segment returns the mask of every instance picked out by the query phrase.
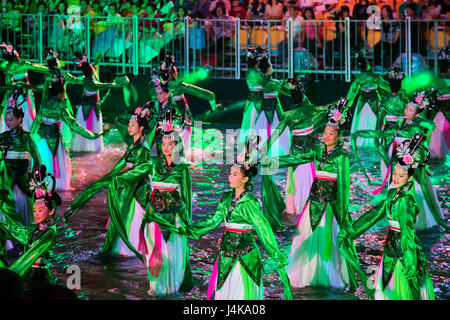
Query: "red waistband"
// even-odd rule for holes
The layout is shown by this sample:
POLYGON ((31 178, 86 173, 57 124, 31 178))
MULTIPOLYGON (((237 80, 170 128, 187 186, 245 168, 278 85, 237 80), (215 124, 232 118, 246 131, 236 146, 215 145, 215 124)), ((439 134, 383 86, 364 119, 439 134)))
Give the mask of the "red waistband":
POLYGON ((225 231, 227 231, 239 233, 245 233, 250 231, 253 229, 237 229, 225 227, 225 231))

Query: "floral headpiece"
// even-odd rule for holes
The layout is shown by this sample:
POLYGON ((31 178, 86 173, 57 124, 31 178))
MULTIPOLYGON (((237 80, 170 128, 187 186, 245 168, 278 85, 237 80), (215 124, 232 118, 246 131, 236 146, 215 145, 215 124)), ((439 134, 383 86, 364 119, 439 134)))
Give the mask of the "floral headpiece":
POLYGON ((237 160, 235 162, 234 166, 242 167, 243 166, 246 172, 249 172, 259 164, 259 160, 257 158, 258 145, 260 142, 261 138, 258 136, 251 136, 248 141, 243 151, 237 156, 237 160), (256 150, 256 154, 255 156, 255 152, 256 150))
POLYGON ((46 172, 46 168, 45 165, 41 165, 33 171, 33 176, 29 182, 30 189, 34 195, 36 200, 45 199, 51 199, 56 201, 57 205, 61 204, 61 200, 59 196, 55 191, 56 185, 56 181, 55 177, 51 174, 46 172), (52 187, 50 191, 49 187, 50 183, 47 178, 49 177, 52 181, 52 187))
POLYGON ((349 120, 350 116, 348 109, 349 109, 349 106, 347 106, 348 99, 342 97, 338 100, 338 104, 330 105, 328 109, 328 121, 326 125, 327 126, 329 126, 333 127, 338 130, 349 120))
POLYGON ((426 136, 421 134, 415 134, 412 139, 408 139, 403 141, 400 146, 396 150, 396 155, 398 159, 398 162, 395 167, 405 172, 407 172, 410 167, 414 169, 424 165, 428 160, 429 156, 429 152, 426 147, 422 145, 422 142, 426 140, 426 136))
POLYGON ((0 48, 2 51, 2 55, 6 60, 10 60, 7 58, 15 58, 18 60, 20 60, 20 56, 18 52, 16 51, 12 45, 9 45, 3 42, 3 43, 0 44, 0 48))
POLYGON ((131 118, 130 120, 138 120, 138 118, 147 119, 151 118, 155 113, 156 112, 155 108, 155 104, 153 101, 149 101, 144 105, 135 109, 134 113, 131 118))
POLYGON ((180 126, 178 122, 172 121, 174 119, 164 119, 158 123, 158 130, 161 135, 162 135, 162 139, 165 140, 178 141, 178 138, 181 137, 181 134, 184 128, 184 124, 180 126))
POLYGON ((22 106, 25 102, 26 104, 26 99, 21 99, 21 101, 20 102, 20 98, 23 94, 23 90, 20 88, 16 88, 12 93, 8 95, 6 103, 7 105, 6 113, 15 113, 15 109, 19 110, 23 112, 21 105, 22 106))
POLYGON ((403 80, 405 77, 405 73, 398 67, 393 67, 388 73, 388 79, 397 80, 403 80))
POLYGON ((425 111, 424 110, 433 108, 435 106, 437 98, 437 89, 433 87, 425 91, 417 91, 414 96, 413 100, 410 104, 414 105, 417 109, 420 112, 425 111))

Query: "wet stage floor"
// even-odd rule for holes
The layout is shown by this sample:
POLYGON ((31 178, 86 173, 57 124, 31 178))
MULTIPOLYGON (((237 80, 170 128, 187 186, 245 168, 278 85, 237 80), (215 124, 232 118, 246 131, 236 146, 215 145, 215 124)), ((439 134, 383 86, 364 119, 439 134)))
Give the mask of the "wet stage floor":
MULTIPOLYGON (((220 227, 198 240, 189 240, 191 266, 196 285, 191 291, 168 296, 152 297, 147 296, 148 284, 146 266, 136 258, 119 258, 107 265, 101 263, 98 256, 106 235, 106 225, 108 217, 105 188, 90 200, 84 208, 67 222, 60 220, 57 244, 54 248, 51 260, 54 275, 65 283, 70 274, 66 272, 69 265, 78 265, 81 270, 81 289, 75 291, 81 299, 206 299, 207 285, 212 268, 218 243, 224 228, 220 227)), ((72 154, 73 173, 72 180, 72 191, 60 193, 64 203, 58 210, 58 216, 62 214, 86 185, 97 180, 107 173, 118 161, 126 149, 117 132, 113 129, 105 137, 105 151, 97 154, 72 154)), ((227 180, 229 165, 206 164, 191 166, 194 199, 193 204, 193 217, 194 221, 213 212, 223 191, 229 189, 227 180)), ((450 235, 438 230, 430 230, 419 234, 423 245, 428 267, 435 287, 436 298, 447 300, 449 296, 450 235)), ((368 193, 376 187, 369 185, 356 163, 353 152, 351 152, 351 180, 350 209, 353 220, 371 207, 372 196, 368 193)), ((356 246, 363 268, 377 264, 385 236, 386 226, 381 223, 356 240, 356 246)), ((448 225, 450 219, 449 208, 450 199, 448 169, 450 165, 450 156, 448 160, 430 164, 434 174, 431 180, 437 192, 448 225)), ((293 299, 368 299, 360 286, 356 294, 322 288, 293 289, 293 299)), ((266 275, 264 277, 265 299, 282 299, 282 287, 273 262, 260 245, 266 275)), ((287 228, 274 233, 280 248, 287 258, 289 252, 298 216, 283 217, 287 228)), ((368 169, 369 175, 375 179, 376 185, 381 185, 379 159, 374 152, 366 149, 361 152, 364 165, 368 169)), ((274 177, 283 195, 286 182, 286 170, 282 170, 274 177)), ((260 199, 261 191, 261 176, 253 180, 255 187, 254 192, 260 199)), ((216 126, 224 132, 225 125, 216 126)))

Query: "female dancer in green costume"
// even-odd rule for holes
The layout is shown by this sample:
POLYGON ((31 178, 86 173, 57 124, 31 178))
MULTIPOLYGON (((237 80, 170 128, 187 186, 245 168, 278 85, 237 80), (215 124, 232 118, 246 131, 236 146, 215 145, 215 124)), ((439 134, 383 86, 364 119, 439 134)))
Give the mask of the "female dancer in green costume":
POLYGON ((292 299, 290 286, 285 268, 287 260, 280 251, 270 225, 261 212, 258 200, 251 192, 253 186, 250 182, 257 173, 256 160, 250 157, 258 141, 252 137, 247 145, 245 152, 240 155, 236 164, 231 167, 229 177, 231 190, 224 193, 214 213, 205 219, 191 224, 183 224, 175 225, 162 216, 149 215, 149 219, 153 220, 169 230, 185 235, 192 239, 198 239, 225 222, 225 231, 220 241, 218 255, 215 261, 208 288, 207 299, 226 300, 263 300, 263 284, 262 279, 263 267, 260 253, 253 234, 254 230, 263 246, 271 257, 275 260, 277 269, 284 287, 284 299, 292 299))
POLYGON ((5 240, 13 240, 18 242, 25 246, 24 252, 8 268, 23 277, 27 287, 57 282, 52 274, 48 262, 50 255, 50 251, 56 240, 56 223, 57 219, 56 210, 61 203, 61 199, 54 189, 55 185, 55 180, 53 176, 46 173, 45 166, 39 166, 34 172, 33 178, 30 182, 30 186, 35 198, 34 209, 34 224, 26 225, 9 220, 5 222, 0 222, 0 254, 4 259, 5 250, 2 246, 5 240), (49 188, 48 181, 44 179, 49 176, 53 179, 51 191, 49 188))
MULTIPOLYGON (((350 182, 349 161, 348 152, 343 149, 343 143, 340 138, 342 134, 342 126, 349 117, 346 104, 347 99, 343 98, 339 100, 338 104, 330 109, 329 116, 323 135, 323 143, 318 143, 309 148, 277 158, 273 157, 269 158, 267 162, 268 169, 273 170, 315 161, 315 176, 308 200, 299 217, 291 248, 287 270, 292 286, 301 288, 311 286, 332 287, 342 289, 349 285, 354 289, 357 285, 353 265, 349 265, 337 246, 337 235, 340 229, 350 224, 349 205, 350 182)), ((352 252, 356 255, 353 245, 352 252)))
MULTIPOLYGON (((103 117, 101 111, 101 106, 103 102, 109 94, 109 90, 100 102, 100 89, 108 89, 122 88, 129 84, 129 79, 126 77, 116 78, 114 82, 110 83, 103 83, 99 81, 98 69, 88 62, 88 57, 80 53, 75 53, 78 61, 77 66, 83 72, 83 76, 80 78, 74 76, 69 73, 65 74, 66 83, 70 84, 83 86, 83 95, 81 103, 78 108, 77 115, 77 122, 84 128, 89 131, 96 133, 102 130, 103 126, 103 117)), ((80 135, 76 134, 71 143, 70 150, 76 152, 101 152, 103 149, 103 137, 93 140, 84 138, 80 135)))
MULTIPOLYGON (((283 86, 284 90, 289 90, 292 97, 294 108, 286 112, 284 117, 273 133, 262 147, 263 153, 271 149, 277 141, 279 133, 283 132, 287 126, 292 134, 290 154, 294 154, 298 152, 303 152, 310 148, 318 142, 316 133, 317 129, 322 127, 327 121, 326 113, 328 106, 316 106, 311 104, 304 94, 304 86, 299 79, 288 79, 283 86)), ((262 195, 263 211, 271 226, 275 229, 284 227, 279 214, 286 209, 286 214, 300 214, 306 203, 314 178, 314 162, 293 166, 289 166, 286 190, 286 205, 284 202, 277 188, 272 179, 272 175, 262 175, 262 195)))
POLYGON ((56 179, 56 190, 70 190, 71 168, 70 158, 67 151, 62 134, 61 124, 65 123, 74 131, 89 139, 95 139, 104 134, 103 131, 94 134, 86 130, 77 123, 76 119, 72 117, 69 108, 70 104, 68 100, 65 88, 65 80, 60 68, 59 62, 54 53, 49 49, 47 60, 48 65, 51 71, 51 78, 46 79, 44 86, 42 101, 38 114, 32 126, 31 133, 36 142, 41 158, 42 162, 50 173, 54 175, 56 179))
MULTIPOLYGON (((361 130, 371 129, 372 130, 376 129, 379 109, 379 104, 382 99, 382 97, 389 93, 389 87, 386 81, 379 75, 372 72, 371 67, 361 51, 358 53, 357 64, 358 68, 362 72, 356 76, 350 87, 346 97, 347 97, 349 106, 354 107, 353 119, 351 129, 351 133, 361 130)), ((373 146, 373 141, 360 139, 355 142, 360 146, 373 146)))
POLYGON ((146 205, 146 197, 148 190, 148 174, 142 175, 144 164, 150 160, 150 149, 146 141, 145 136, 149 129, 148 125, 150 110, 145 106, 135 110, 135 114, 129 119, 128 132, 133 141, 117 164, 113 167, 111 171, 99 180, 87 186, 83 191, 72 203, 64 215, 66 219, 75 213, 79 212, 90 199, 104 187, 108 186, 107 200, 110 219, 108 221, 106 239, 101 252, 101 258, 113 254, 127 256, 136 256, 143 258, 137 250, 139 242, 139 230, 146 205))
MULTIPOLYGON (((15 85, 22 88, 21 95, 17 99, 19 103, 24 102, 21 106, 24 112, 23 127, 26 131, 31 131, 32 123, 36 116, 36 112, 33 92, 28 79, 28 71, 31 71, 39 73, 49 74, 50 70, 45 66, 21 60, 18 52, 12 47, 14 46, 3 43, 0 45, 0 49, 2 52, 2 58, 3 60, 0 65, 0 70, 4 75, 6 84, 15 85)), ((5 115, 3 111, 8 107, 8 99, 13 90, 12 88, 10 91, 5 92, 5 97, 0 106, 0 133, 6 130, 5 121, 5 115)))
POLYGON ((338 237, 340 246, 344 248, 347 243, 351 242, 369 229, 384 217, 388 217, 389 225, 385 242, 375 278, 375 299, 380 300, 435 300, 433 283, 428 272, 420 240, 416 234, 415 227, 418 218, 419 210, 415 197, 414 185, 413 181, 415 176, 413 172, 424 165, 428 158, 428 151, 423 145, 425 135, 416 134, 410 139, 404 140, 397 149, 397 157, 398 161, 395 167, 393 175, 393 186, 388 192, 386 199, 381 203, 341 230, 338 237))
MULTIPOLYGON (((389 139, 391 142, 387 151, 384 147, 379 147, 378 151, 386 167, 388 168, 381 186, 372 192, 374 195, 380 193, 387 183, 390 189, 391 177, 391 163, 396 161, 395 157, 395 149, 406 139, 410 139, 417 134, 423 134, 426 138, 423 143, 426 147, 435 126, 433 122, 419 115, 428 108, 433 108, 435 104, 435 94, 433 88, 423 92, 417 92, 415 98, 407 106, 404 111, 404 118, 397 122, 396 126, 391 129, 383 131, 371 130, 364 130, 355 132, 351 137, 353 142, 359 137, 379 139, 382 138, 389 139)), ((415 177, 413 184, 416 194, 416 198, 420 211, 417 221, 416 228, 419 230, 431 228, 438 224, 448 230, 435 192, 431 184, 426 166, 422 166, 413 172, 415 177)), ((358 162, 362 167, 358 152, 357 145, 353 143, 358 162)), ((370 183, 369 178, 363 169, 363 171, 370 183)))
POLYGON ((22 127, 24 112, 21 107, 16 104, 20 102, 20 89, 15 89, 11 95, 11 99, 8 103, 9 106, 5 112, 6 118, 6 124, 9 130, 0 134, 0 144, 6 148, 4 158, 6 173, 8 177, 7 181, 0 181, 4 186, 8 186, 14 193, 15 203, 15 208, 22 219, 23 225, 28 225, 33 221, 31 210, 33 206, 32 199, 32 194, 29 187, 29 172, 40 165, 40 157, 36 145, 29 132, 25 131, 22 127), (30 160, 33 161, 32 166, 30 160))

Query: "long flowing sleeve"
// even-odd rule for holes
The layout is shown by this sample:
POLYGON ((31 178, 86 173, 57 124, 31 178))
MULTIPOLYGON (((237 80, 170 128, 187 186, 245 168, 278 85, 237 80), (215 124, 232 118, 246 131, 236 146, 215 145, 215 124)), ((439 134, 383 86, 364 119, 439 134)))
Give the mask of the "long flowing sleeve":
POLYGON ((72 215, 76 213, 98 192, 103 188, 106 187, 113 178, 115 176, 126 166, 126 162, 123 156, 120 160, 109 173, 96 182, 93 183, 87 186, 80 194, 72 203, 69 210, 64 213, 64 217, 67 219, 72 215))
MULTIPOLYGON (((358 147, 356 142, 358 137, 365 138, 374 138, 375 140, 379 138, 389 138, 387 137, 395 138, 395 130, 390 130, 383 131, 379 130, 361 130, 354 132, 351 136, 351 140, 353 149, 359 165, 368 180, 370 180, 365 171, 362 165, 361 160, 359 156, 358 147)), ((386 166, 388 166, 390 162, 390 159, 388 154, 381 144, 376 144, 377 151, 382 159, 386 166)))
POLYGON ((310 149, 305 152, 297 152, 294 154, 290 154, 285 156, 275 157, 271 157, 267 158, 268 160, 267 165, 267 169, 273 172, 279 169, 279 168, 283 168, 292 166, 296 166, 300 164, 308 163, 314 161, 316 154, 315 150, 310 149))
POLYGON ((356 78, 352 83, 346 96, 346 97, 348 100, 348 105, 351 106, 353 105, 355 99, 359 92, 360 87, 360 83, 358 78, 356 78))
POLYGON ((259 203, 256 199, 255 201, 247 201, 245 207, 245 213, 249 222, 254 226, 257 235, 267 253, 273 258, 276 264, 279 275, 284 287, 284 297, 287 301, 292 299, 290 284, 285 267, 289 262, 279 249, 277 242, 268 221, 263 215, 259 207, 259 203))
POLYGON ((351 239, 355 239, 368 230, 385 216, 386 210, 387 201, 386 200, 379 203, 371 209, 365 213, 358 219, 352 222, 348 229, 349 233, 348 233, 351 239))
POLYGON ((263 86, 270 89, 280 93, 286 96, 290 97, 292 96, 291 93, 283 88, 284 81, 283 81, 276 79, 271 78, 273 77, 263 77, 263 86))
POLYGON ((338 160, 337 185, 337 199, 336 204, 337 208, 337 220, 339 223, 341 228, 350 224, 351 220, 349 212, 349 205, 350 183, 349 161, 349 157, 347 153, 345 153, 340 156, 338 160))
POLYGON ((288 116, 286 113, 286 115, 277 126, 274 133, 272 133, 263 145, 261 149, 261 150, 266 153, 264 154, 267 155, 272 147, 272 146, 278 139, 288 125, 288 116))
POLYGON ((180 81, 178 84, 185 93, 189 94, 204 100, 213 101, 215 102, 215 94, 211 91, 197 86, 180 81))
POLYGON ((96 139, 102 135, 103 133, 102 131, 98 133, 92 133, 92 132, 85 129, 80 125, 78 123, 75 118, 71 115, 70 114, 66 108, 63 108, 65 109, 61 112, 61 116, 63 120, 71 129, 72 130, 80 135, 85 138, 90 139, 96 139))
POLYGON ((31 155, 33 160, 33 169, 38 167, 41 164, 41 160, 39 152, 36 145, 34 141, 29 133, 24 134, 24 137, 26 148, 31 155))
POLYGON ((402 256, 400 261, 404 269, 404 274, 406 278, 411 278, 417 275, 417 246, 415 240, 415 219, 417 215, 418 208, 414 204, 414 200, 412 196, 405 196, 398 199, 397 208, 401 232, 400 239, 400 243, 402 251, 402 256))
POLYGON ((150 161, 146 161, 134 166, 133 168, 122 173, 113 178, 111 182, 108 185, 107 200, 109 215, 111 220, 111 224, 115 227, 119 235, 128 248, 143 262, 143 257, 138 251, 130 242, 127 235, 126 228, 121 218, 122 212, 127 212, 134 194, 134 190, 127 190, 128 194, 126 194, 123 202, 121 203, 118 196, 118 190, 127 186, 136 185, 136 182, 145 178, 151 172, 153 163, 150 161))
POLYGON ((191 239, 198 239, 212 230, 218 227, 225 220, 228 209, 230 205, 232 193, 227 191, 222 197, 215 210, 213 214, 209 215, 207 218, 197 222, 187 227, 187 236, 191 239))
POLYGON ((42 234, 37 240, 33 242, 29 249, 24 252, 9 268, 10 270, 15 272, 21 276, 24 276, 29 269, 30 269, 34 262, 38 259, 49 250, 56 240, 56 228, 51 227, 42 234))
POLYGON ((22 244, 22 245, 26 245, 28 242, 30 237, 31 231, 31 227, 29 227, 22 225, 18 223, 7 223, 0 221, 0 239, 3 240, 14 240, 22 244))

